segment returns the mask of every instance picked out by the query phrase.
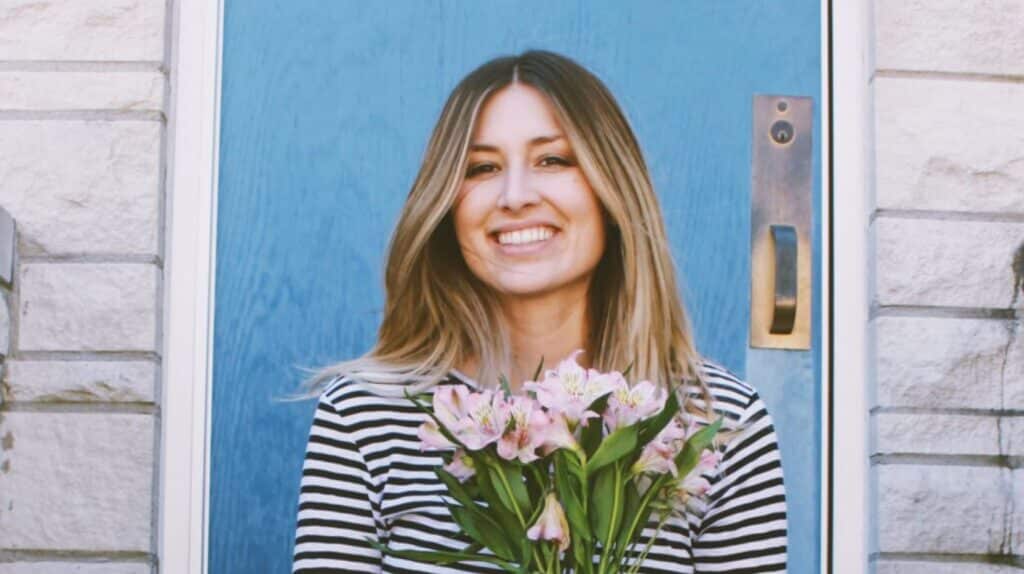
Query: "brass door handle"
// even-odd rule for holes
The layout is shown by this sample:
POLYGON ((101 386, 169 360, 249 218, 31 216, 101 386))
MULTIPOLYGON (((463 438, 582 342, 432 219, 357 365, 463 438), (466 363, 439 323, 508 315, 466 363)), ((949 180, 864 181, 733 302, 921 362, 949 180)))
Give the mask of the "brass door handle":
POLYGON ((750 262, 750 344, 751 348, 802 350, 811 350, 811 324, 814 293, 812 289, 814 252, 813 223, 813 99, 805 96, 755 94, 753 104, 751 175, 750 262))
POLYGON ((792 333, 795 323, 797 302, 797 267, 798 245, 797 233, 794 226, 773 224, 770 228, 774 249, 775 284, 773 309, 770 328, 770 332, 774 334, 787 334, 792 333))

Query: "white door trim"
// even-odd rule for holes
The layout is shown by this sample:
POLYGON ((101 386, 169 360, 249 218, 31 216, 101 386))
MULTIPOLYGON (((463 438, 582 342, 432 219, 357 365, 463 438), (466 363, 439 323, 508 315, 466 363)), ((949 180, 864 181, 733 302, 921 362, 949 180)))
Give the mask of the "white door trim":
POLYGON ((157 551, 158 570, 164 574, 200 574, 206 572, 207 524, 209 472, 209 411, 211 392, 216 229, 216 194, 219 139, 220 74, 223 0, 180 0, 174 3, 172 27, 171 98, 168 120, 168 186, 164 300, 161 417, 157 551))
POLYGON ((822 345, 824 355, 823 376, 832 383, 825 386, 825 396, 831 388, 831 396, 823 405, 823 419, 831 422, 825 428, 824 458, 831 457, 831 469, 826 462, 823 509, 831 545, 831 561, 823 560, 834 573, 867 573, 869 542, 872 537, 868 500, 870 494, 868 428, 869 355, 868 350, 869 262, 868 223, 871 182, 869 166, 873 146, 870 90, 873 26, 871 2, 822 1, 823 37, 831 33, 831 41, 823 42, 823 50, 831 45, 831 54, 823 53, 823 99, 830 110, 831 125, 824 126, 832 147, 823 149, 823 181, 832 183, 832 192, 823 194, 823 244, 832 246, 824 253, 824 280, 823 332, 827 338, 822 345))
MULTIPOLYGON (((171 94, 168 125, 167 250, 165 261, 165 298, 158 520, 158 565, 163 574, 206 574, 209 467, 209 411, 211 391, 216 229, 216 195, 219 135, 223 0, 180 0, 175 3, 172 28, 171 94)), ((866 573, 868 545, 868 478, 867 329, 868 323, 867 242, 870 124, 870 7, 868 3, 821 0, 822 25, 822 179, 825 190, 822 200, 822 330, 822 422, 822 564, 837 574, 866 573)))

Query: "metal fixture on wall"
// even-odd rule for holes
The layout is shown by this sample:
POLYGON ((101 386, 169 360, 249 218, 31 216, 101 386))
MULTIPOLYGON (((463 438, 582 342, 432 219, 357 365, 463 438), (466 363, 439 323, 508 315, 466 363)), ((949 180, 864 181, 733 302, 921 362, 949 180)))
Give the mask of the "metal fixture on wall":
POLYGON ((751 215, 751 318, 750 343, 751 347, 794 349, 810 349, 812 255, 811 251, 812 175, 812 140, 813 100, 809 97, 770 95, 755 95, 753 102, 753 129, 751 215))
POLYGON ((14 272, 14 265, 16 242, 16 224, 14 218, 2 207, 0 207, 0 282, 9 285, 13 282, 14 272))

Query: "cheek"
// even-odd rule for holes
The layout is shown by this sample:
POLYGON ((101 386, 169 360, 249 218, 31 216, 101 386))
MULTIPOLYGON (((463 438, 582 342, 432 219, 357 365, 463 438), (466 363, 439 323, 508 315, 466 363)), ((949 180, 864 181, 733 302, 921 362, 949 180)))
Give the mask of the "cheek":
POLYGON ((469 201, 469 197, 467 190, 463 189, 459 193, 452 207, 453 220, 457 236, 462 237, 467 231, 473 218, 473 207, 469 201))
POLYGON ((566 198, 566 207, 571 213, 571 217, 576 220, 587 233, 596 240, 603 240, 604 219, 602 205, 596 195, 582 177, 574 183, 574 192, 566 198))
POLYGON ((587 193, 580 196, 578 204, 575 206, 578 219, 584 232, 580 240, 585 243, 580 247, 590 255, 589 259, 599 260, 606 247, 606 237, 605 220, 601 203, 594 193, 587 188, 587 193))
POLYGON ((460 245, 464 248, 469 244, 485 238, 483 232, 487 211, 482 204, 480 193, 468 193, 472 190, 463 190, 452 209, 455 235, 460 245))

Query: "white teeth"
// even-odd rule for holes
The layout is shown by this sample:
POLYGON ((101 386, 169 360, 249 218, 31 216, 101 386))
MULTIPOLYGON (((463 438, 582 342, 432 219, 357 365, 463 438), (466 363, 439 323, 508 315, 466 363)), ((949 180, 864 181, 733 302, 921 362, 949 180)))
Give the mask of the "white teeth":
POLYGON ((543 227, 534 227, 515 231, 499 233, 498 237, 499 243, 503 245, 514 244, 522 244, 545 240, 553 236, 554 232, 551 228, 543 227))

